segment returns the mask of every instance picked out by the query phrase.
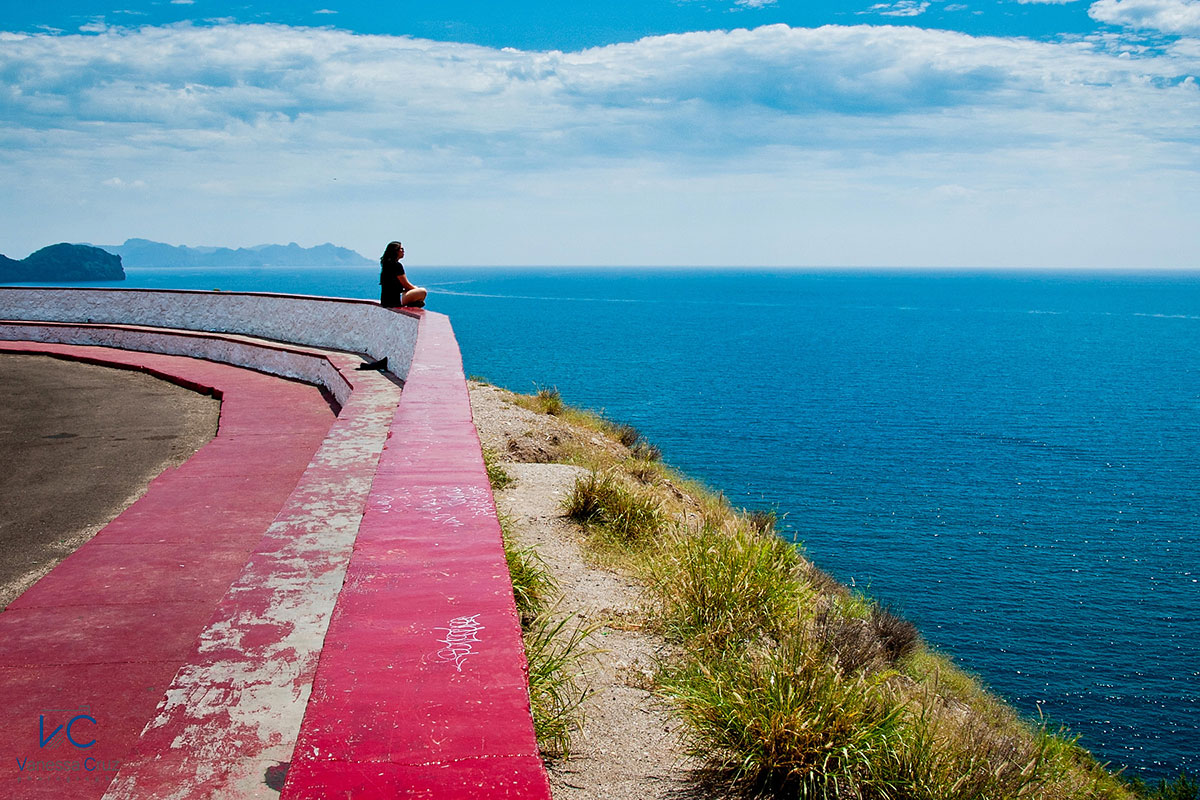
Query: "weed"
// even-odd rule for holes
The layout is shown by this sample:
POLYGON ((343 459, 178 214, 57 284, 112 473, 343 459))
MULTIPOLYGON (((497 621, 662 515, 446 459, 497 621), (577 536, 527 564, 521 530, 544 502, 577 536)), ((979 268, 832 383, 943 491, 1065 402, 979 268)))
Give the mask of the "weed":
POLYGON ((614 423, 600 418, 600 423, 604 431, 622 445, 630 450, 631 455, 637 460, 649 462, 656 462, 661 461, 662 455, 660 449, 646 440, 637 428, 632 425, 624 423, 614 423))
POLYGON ((546 414, 554 416, 558 416, 568 411, 575 412, 565 405, 557 387, 542 387, 535 384, 536 390, 533 395, 513 394, 507 398, 510 402, 539 414, 546 414))
POLYGON ((542 754, 551 757, 569 757, 572 734, 581 726, 583 717, 582 705, 591 693, 582 664, 595 652, 585 643, 591 631, 581 626, 568 628, 570 616, 555 621, 546 614, 535 618, 525 632, 524 641, 529 668, 529 692, 535 731, 542 754))
POLYGON ((663 608, 663 616, 669 630, 687 642, 722 650, 739 641, 753 641, 763 635, 778 636, 797 619, 802 599, 806 599, 805 587, 798 579, 800 559, 793 546, 776 537, 764 537, 743 527, 730 533, 706 526, 696 531, 681 531, 669 536, 663 552, 649 578, 663 608))
POLYGON ((507 472, 499 462, 499 457, 494 451, 489 448, 484 448, 482 452, 485 465, 491 488, 495 491, 500 490, 512 484, 514 480, 507 472))
POLYGON ((595 651, 584 646, 590 630, 579 626, 568 628, 569 616, 554 621, 548 604, 550 596, 558 592, 557 583, 534 548, 517 546, 511 533, 512 521, 504 515, 500 518, 505 555, 511 578, 515 603, 521 619, 528 669, 530 703, 539 749, 548 757, 569 756, 571 736, 582 722, 582 704, 591 693, 585 684, 582 661, 595 651))
POLYGON ((833 602, 823 604, 813 621, 813 637, 835 660, 844 674, 861 671, 876 671, 892 666, 916 652, 921 643, 917 629, 909 622, 898 617, 886 609, 855 594, 840 597, 833 602))
POLYGON ((501 518, 502 528, 505 532, 503 540, 504 550, 513 588, 514 599, 524 628, 528 626, 533 619, 544 613, 549 598, 557 592, 557 585, 543 561, 533 548, 517 546, 507 531, 510 522, 505 518, 501 518))
POLYGON ((890 665, 896 664, 914 654, 922 645, 918 630, 912 623, 894 614, 887 608, 877 605, 872 610, 871 623, 875 637, 880 643, 884 659, 890 665))
POLYGON ((905 795, 916 800, 975 800, 979 798, 1019 798, 1045 795, 1040 792, 1051 773, 1048 757, 1054 738, 1044 732, 1030 737, 1024 731, 996 729, 973 715, 960 713, 943 705, 926 708, 909 718, 902 748, 896 760, 888 764, 884 777, 889 785, 906 788, 905 795))
POLYGON ((577 478, 571 492, 563 503, 564 509, 569 517, 584 525, 600 522, 607 506, 613 502, 612 497, 616 491, 615 481, 609 473, 602 474, 594 470, 586 476, 577 478))
POLYGON ((542 413, 555 416, 562 414, 564 406, 559 390, 555 387, 546 388, 544 387, 539 387, 534 397, 542 413))
POLYGON ((623 445, 628 448, 634 447, 642 437, 640 432, 634 426, 627 424, 614 424, 612 428, 612 435, 623 445))
POLYGON ((632 455, 636 458, 644 461, 657 462, 662 460, 662 454, 660 449, 656 446, 644 440, 639 440, 632 445, 631 450, 632 455))
POLYGON ((755 530, 762 534, 767 535, 775 534, 779 518, 777 511, 773 509, 768 510, 758 509, 756 510, 744 512, 747 523, 755 530))
POLYGON ((1141 781, 1136 779, 1130 783, 1140 795, 1151 800, 1200 800, 1200 782, 1186 774, 1182 774, 1173 780, 1162 779, 1152 788, 1147 786, 1141 781))
POLYGON ((634 543, 645 544, 657 537, 666 522, 659 502, 650 496, 625 487, 611 472, 601 473, 594 471, 585 476, 578 478, 563 504, 568 516, 587 526, 595 527, 610 541, 628 544, 634 543))
POLYGON ((809 561, 805 568, 805 579, 818 595, 831 597, 842 596, 849 594, 849 590, 832 576, 809 561))
POLYGON ((706 759, 710 771, 753 791, 800 798, 863 797, 862 788, 877 782, 880 765, 894 759, 901 731, 901 709, 863 679, 847 679, 794 638, 777 646, 744 648, 715 659, 687 658, 683 665, 664 679, 665 693, 675 701, 690 728, 692 754, 706 759))
POLYGON ((625 463, 624 469, 629 475, 642 484, 654 484, 663 478, 663 468, 660 462, 650 460, 634 459, 625 463))
POLYGON ((835 607, 829 607, 814 617, 813 634, 814 643, 836 663, 841 672, 846 675, 878 669, 883 663, 881 648, 871 629, 869 620, 839 614, 835 607))

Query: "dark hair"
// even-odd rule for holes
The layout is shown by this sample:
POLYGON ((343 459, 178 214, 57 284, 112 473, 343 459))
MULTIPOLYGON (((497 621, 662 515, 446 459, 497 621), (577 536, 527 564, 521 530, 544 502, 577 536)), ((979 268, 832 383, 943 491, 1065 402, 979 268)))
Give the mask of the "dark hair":
POLYGON ((380 259, 381 266, 386 266, 398 261, 398 253, 402 246, 400 241, 392 241, 387 245, 383 254, 380 259))

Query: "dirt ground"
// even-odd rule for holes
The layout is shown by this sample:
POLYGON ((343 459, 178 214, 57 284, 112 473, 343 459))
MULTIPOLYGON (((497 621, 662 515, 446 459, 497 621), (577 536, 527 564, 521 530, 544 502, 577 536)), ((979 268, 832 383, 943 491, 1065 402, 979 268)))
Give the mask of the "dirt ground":
POLYGON ((0 537, 0 608, 4 607, 94 534, 142 494, 149 481, 167 467, 180 465, 217 432, 219 401, 141 373, 36 355, 0 354, 0 537))

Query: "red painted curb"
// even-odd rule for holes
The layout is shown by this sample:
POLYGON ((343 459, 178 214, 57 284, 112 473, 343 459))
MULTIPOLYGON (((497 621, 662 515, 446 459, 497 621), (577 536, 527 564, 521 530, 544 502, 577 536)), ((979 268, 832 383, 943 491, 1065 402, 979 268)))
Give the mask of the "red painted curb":
POLYGON ((422 318, 413 365, 392 424, 392 435, 382 455, 348 571, 326 638, 309 703, 282 794, 283 800, 345 797, 550 798, 548 779, 538 751, 529 710, 525 655, 496 511, 472 418, 459 352, 447 317, 426 312, 422 318))

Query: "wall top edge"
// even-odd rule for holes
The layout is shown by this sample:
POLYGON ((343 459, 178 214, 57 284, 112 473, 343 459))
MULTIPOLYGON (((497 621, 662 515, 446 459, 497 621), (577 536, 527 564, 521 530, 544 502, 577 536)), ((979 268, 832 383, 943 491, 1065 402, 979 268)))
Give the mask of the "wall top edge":
POLYGON ((29 290, 63 292, 108 292, 187 295, 275 297, 292 299, 313 300, 363 305, 379 305, 374 301, 356 298, 264 292, 213 290, 159 289, 123 287, 77 287, 24 285, 14 286, 0 286, 0 291, 25 291, 29 290))
MULTIPOLYGON (((20 286, 0 286, 0 292, 11 291, 41 291, 86 293, 91 292, 109 292, 139 294, 168 294, 172 295, 264 297, 333 303, 370 307, 379 307, 379 302, 357 298, 265 292, 210 290, 162 289, 115 287, 75 287, 22 285, 20 286)), ((423 309, 392 308, 391 311, 420 320, 424 313, 423 309)))

